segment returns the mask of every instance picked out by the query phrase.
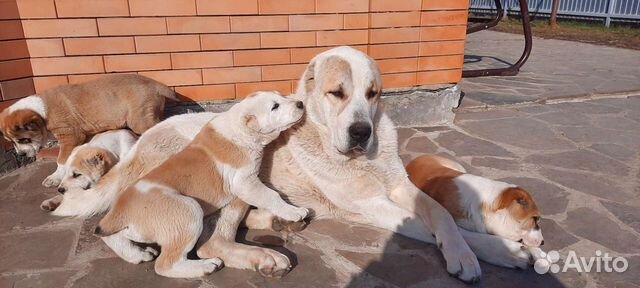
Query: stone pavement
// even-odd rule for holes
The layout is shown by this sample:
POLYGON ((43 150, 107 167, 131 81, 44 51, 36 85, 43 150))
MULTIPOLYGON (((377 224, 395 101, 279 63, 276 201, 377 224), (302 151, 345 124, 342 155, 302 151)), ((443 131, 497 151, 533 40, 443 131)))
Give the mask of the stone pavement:
MULTIPOLYGON (((552 98, 560 98, 640 90, 640 51, 602 46, 570 41, 547 39, 534 37, 531 56, 517 76, 507 77, 493 77, 465 78, 460 86, 466 94, 462 107, 509 104, 536 101, 552 98)), ((485 30, 468 35, 466 47, 465 69, 498 68, 509 66, 520 58, 524 45, 524 39, 522 35, 485 30)))
MULTIPOLYGON (((640 287, 640 95, 634 97, 602 99, 593 101, 538 105, 459 112, 452 127, 416 127, 399 129, 402 158, 407 160, 424 153, 437 153, 457 158, 473 173, 518 184, 531 191, 543 213, 542 227, 545 238, 545 250, 558 250, 564 259, 571 250, 584 257, 594 256, 596 250, 627 258, 630 267, 623 273, 579 273, 572 269, 564 273, 539 275, 531 269, 524 271, 505 269, 482 263, 483 276, 480 287, 640 287)), ((282 279, 266 279, 253 272, 226 268, 203 279, 185 280, 162 278, 154 274, 152 263, 133 265, 120 260, 92 233, 97 219, 88 220, 52 217, 37 208, 41 201, 56 194, 54 190, 41 187, 40 181, 56 167, 50 162, 38 162, 0 178, 0 287, 337 287, 462 287, 467 286, 446 274, 442 257, 435 247, 373 228, 325 220, 312 222, 307 229, 294 235, 260 231, 241 231, 239 238, 242 242, 271 247, 289 255, 295 265, 294 269, 282 279)))

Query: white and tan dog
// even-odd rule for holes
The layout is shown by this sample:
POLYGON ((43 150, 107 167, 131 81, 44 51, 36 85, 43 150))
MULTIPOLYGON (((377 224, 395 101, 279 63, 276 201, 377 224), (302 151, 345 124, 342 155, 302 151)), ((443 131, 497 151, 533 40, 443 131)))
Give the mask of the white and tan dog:
POLYGON ((424 155, 413 160, 407 166, 407 171, 412 182, 419 188, 444 206, 452 215, 457 224, 464 229, 471 231, 496 235, 514 241, 520 241, 530 247, 537 247, 543 244, 544 240, 539 225, 540 213, 536 204, 528 191, 515 185, 486 178, 466 173, 465 169, 457 162, 441 157, 433 155, 424 155))
MULTIPOLYGON (((122 129, 105 132, 95 135, 89 142, 76 147, 73 150, 65 165, 65 173, 57 191, 63 194, 70 189, 81 189, 86 190, 95 186, 100 179, 129 152, 139 137, 129 130, 122 129)), ((41 209, 50 211, 54 210, 63 200, 63 195, 60 195, 45 201, 41 205, 41 209)))
POLYGON ((141 178, 120 195, 111 209, 99 223, 95 232, 124 260, 133 263, 149 260, 153 252, 136 247, 131 241, 146 243, 158 243, 162 248, 155 265, 155 272, 166 277, 200 277, 214 271, 221 263, 218 258, 199 260, 187 260, 187 253, 193 249, 203 229, 203 217, 214 213, 237 198, 257 207, 265 209, 289 221, 299 221, 307 217, 308 209, 295 207, 283 201, 277 193, 264 185, 258 178, 264 147, 301 119, 304 113, 303 103, 271 92, 260 92, 250 96, 209 122, 186 148, 170 158, 141 178))
POLYGON ((59 141, 60 149, 57 161, 58 166, 55 172, 43 181, 43 185, 47 187, 58 186, 65 173, 64 166, 73 148, 84 143, 94 135, 98 133, 127 127, 139 135, 160 121, 164 108, 165 98, 177 99, 174 92, 167 86, 146 77, 135 75, 117 75, 107 76, 80 84, 65 85, 48 90, 41 94, 31 96, 21 99, 0 113, 0 134, 13 143, 17 152, 33 158, 46 142, 49 132, 59 141))

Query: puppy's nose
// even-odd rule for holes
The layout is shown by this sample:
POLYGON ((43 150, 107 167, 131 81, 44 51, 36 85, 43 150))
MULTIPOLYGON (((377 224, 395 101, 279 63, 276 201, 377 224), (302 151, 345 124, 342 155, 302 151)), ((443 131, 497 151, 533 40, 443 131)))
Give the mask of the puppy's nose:
POLYGON ((370 137, 372 131, 371 127, 368 123, 364 122, 356 122, 349 127, 348 131, 350 136, 352 140, 360 144, 367 141, 370 137))
POLYGON ((297 108, 302 109, 304 108, 304 105, 302 101, 297 101, 296 106, 297 108))
POLYGON ((62 194, 64 194, 66 191, 67 190, 63 187, 58 187, 57 191, 62 194))
POLYGON ((540 246, 545 245, 543 244, 545 243, 543 239, 540 244, 540 246))

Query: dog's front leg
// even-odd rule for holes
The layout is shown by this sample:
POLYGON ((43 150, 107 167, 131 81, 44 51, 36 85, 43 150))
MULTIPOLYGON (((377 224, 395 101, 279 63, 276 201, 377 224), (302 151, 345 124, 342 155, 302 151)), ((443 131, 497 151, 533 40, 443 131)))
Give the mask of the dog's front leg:
POLYGON ((234 193, 237 197, 249 204, 269 211, 277 216, 286 220, 295 222, 303 220, 309 213, 308 209, 291 205, 284 201, 278 193, 264 185, 260 180, 242 182, 234 193))

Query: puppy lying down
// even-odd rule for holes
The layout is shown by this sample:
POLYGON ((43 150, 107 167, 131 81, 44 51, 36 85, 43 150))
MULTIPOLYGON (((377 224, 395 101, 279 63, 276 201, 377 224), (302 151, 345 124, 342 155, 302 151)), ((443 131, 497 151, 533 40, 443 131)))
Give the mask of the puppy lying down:
POLYGON ((287 204, 276 191, 270 189, 257 179, 264 147, 277 138, 279 134, 299 121, 304 114, 303 103, 271 92, 259 92, 233 106, 230 110, 215 117, 206 125, 188 146, 152 170, 120 194, 112 208, 99 223, 95 231, 115 253, 128 262, 135 263, 152 260, 158 252, 148 248, 144 251, 130 241, 159 244, 162 248, 155 265, 156 274, 168 277, 200 277, 212 272, 221 265, 221 259, 216 258, 197 260, 187 260, 187 253, 192 250, 203 228, 203 217, 212 214, 238 197, 247 203, 267 210, 288 221, 299 221, 307 216, 308 210, 287 204))
MULTIPOLYGON (((97 182, 130 150, 139 137, 129 130, 122 129, 105 132, 95 135, 89 142, 74 148, 65 164, 65 173, 57 191, 63 194, 68 190, 73 189, 81 189, 86 190, 94 187, 97 182)), ((55 210, 63 199, 63 195, 59 195, 43 202, 40 207, 44 210, 51 211, 55 210)))
POLYGON ((527 247, 538 247, 544 243, 542 233, 539 225, 540 213, 534 200, 527 191, 514 185, 466 173, 465 169, 460 164, 448 159, 431 155, 426 155, 417 158, 410 162, 406 168, 412 182, 419 188, 437 201, 452 214, 458 226, 470 231, 491 234, 515 241, 522 241, 527 247))

